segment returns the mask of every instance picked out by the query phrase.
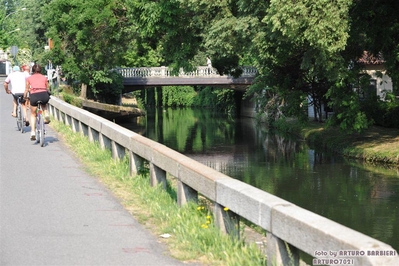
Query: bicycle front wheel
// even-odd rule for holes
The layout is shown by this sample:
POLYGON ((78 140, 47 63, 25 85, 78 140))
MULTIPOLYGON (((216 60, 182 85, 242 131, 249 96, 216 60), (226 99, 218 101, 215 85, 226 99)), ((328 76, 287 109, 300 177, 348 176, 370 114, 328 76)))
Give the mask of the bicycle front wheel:
POLYGON ((45 136, 44 121, 43 116, 40 116, 40 122, 39 120, 40 130, 39 134, 40 136, 40 144, 42 148, 44 145, 44 134, 45 136))

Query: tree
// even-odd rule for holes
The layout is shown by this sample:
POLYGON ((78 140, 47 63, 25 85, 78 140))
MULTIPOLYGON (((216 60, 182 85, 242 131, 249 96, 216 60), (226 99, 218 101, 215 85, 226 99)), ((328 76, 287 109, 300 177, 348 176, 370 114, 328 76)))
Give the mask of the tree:
POLYGON ((21 14, 22 13, 17 1, 8 1, 2 0, 1 4, 4 8, 0 10, 0 21, 1 25, 0 32, 0 42, 1 48, 5 50, 12 45, 18 45, 19 38, 18 37, 20 29, 19 24, 20 26, 20 21, 22 17, 21 14))
POLYGON ((130 19, 127 12, 128 8, 123 1, 115 0, 97 0, 93 1, 73 0, 66 2, 62 0, 54 0, 44 7, 44 11, 42 16, 48 28, 47 36, 53 40, 54 44, 54 48, 48 55, 55 64, 62 65, 64 71, 70 79, 79 81, 88 85, 96 98, 101 93, 102 97, 113 103, 118 100, 115 97, 114 89, 122 90, 120 86, 112 88, 105 86, 99 86, 102 88, 107 88, 107 90, 96 88, 96 84, 113 83, 113 76, 110 72, 111 69, 124 64, 124 60, 125 50, 132 38, 132 31, 130 19), (108 92, 111 97, 109 98, 105 96, 108 92))
POLYGON ((354 1, 354 4, 350 10, 351 23, 350 36, 348 43, 348 47, 353 54, 358 58, 362 56, 365 50, 376 56, 381 55, 385 62, 385 67, 389 76, 393 79, 394 87, 399 94, 399 33, 399 18, 396 11, 399 10, 399 2, 394 0, 364 0, 360 1, 354 1))
POLYGON ((325 94, 337 80, 345 74, 341 72, 345 63, 340 53, 345 47, 348 36, 348 9, 351 1, 341 1, 337 3, 328 1, 319 1, 309 0, 292 2, 288 1, 271 1, 266 14, 254 39, 253 44, 257 56, 256 60, 263 76, 264 87, 258 86, 249 93, 261 95, 261 90, 267 88, 282 98, 291 111, 291 115, 301 115, 304 111, 300 106, 307 107, 305 100, 309 95, 315 108, 316 119, 321 121, 321 106, 326 104, 325 94))
POLYGON ((45 55, 57 64, 61 64, 70 78, 89 84, 96 94, 95 84, 109 81, 108 70, 118 66, 146 66, 166 65, 174 67, 176 72, 181 66, 188 70, 194 66, 205 64, 206 54, 211 56, 213 65, 222 73, 240 75, 240 65, 251 65, 258 68, 259 74, 255 84, 249 91, 247 95, 257 97, 267 113, 279 115, 270 120, 286 116, 304 117, 309 99, 314 107, 317 121, 322 121, 322 105, 333 107, 336 115, 333 122, 348 130, 362 130, 368 126, 369 120, 362 111, 362 104, 353 94, 353 87, 360 83, 358 74, 361 68, 355 63, 365 50, 383 54, 389 73, 397 83, 399 79, 398 19, 395 13, 399 4, 393 0, 341 0, 332 2, 327 0, 272 0, 268 1, 254 0, 221 1, 201 0, 161 0, 157 1, 139 0, 96 0, 92 1, 74 0, 66 2, 62 0, 49 0, 36 20, 36 36, 54 39, 55 48, 45 55), (48 28, 45 36, 40 30, 44 28, 48 28), (268 108, 278 108, 269 112, 268 108))

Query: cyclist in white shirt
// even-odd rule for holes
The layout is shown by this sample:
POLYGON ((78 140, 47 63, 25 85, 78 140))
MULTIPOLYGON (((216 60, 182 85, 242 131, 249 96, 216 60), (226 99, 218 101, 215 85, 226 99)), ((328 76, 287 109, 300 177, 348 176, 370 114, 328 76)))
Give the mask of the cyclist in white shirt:
MULTIPOLYGON (((12 116, 16 118, 16 113, 17 101, 18 97, 22 96, 23 98, 25 90, 26 86, 26 79, 27 77, 26 72, 21 72, 19 66, 14 66, 13 68, 13 72, 9 74, 5 80, 4 85, 5 90, 7 94, 13 94, 13 107, 12 116)), ((25 101, 26 100, 22 99, 21 103, 24 114, 25 120, 26 118, 26 108, 25 101)), ((26 126, 30 125, 29 124, 28 120, 25 121, 26 126)))

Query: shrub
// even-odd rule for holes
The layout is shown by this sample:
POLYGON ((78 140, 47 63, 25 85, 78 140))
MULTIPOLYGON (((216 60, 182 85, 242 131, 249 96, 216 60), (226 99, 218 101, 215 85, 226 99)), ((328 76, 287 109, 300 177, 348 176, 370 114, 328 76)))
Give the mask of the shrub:
POLYGON ((119 104, 121 94, 123 90, 123 77, 119 73, 111 71, 106 72, 102 71, 94 71, 92 79, 89 84, 91 90, 88 89, 87 93, 87 97, 92 99, 97 100, 103 103, 114 104, 119 104))
POLYGON ((162 105, 168 107, 191 107, 197 94, 194 90, 193 87, 187 86, 172 86, 168 87, 163 87, 162 90, 162 105))

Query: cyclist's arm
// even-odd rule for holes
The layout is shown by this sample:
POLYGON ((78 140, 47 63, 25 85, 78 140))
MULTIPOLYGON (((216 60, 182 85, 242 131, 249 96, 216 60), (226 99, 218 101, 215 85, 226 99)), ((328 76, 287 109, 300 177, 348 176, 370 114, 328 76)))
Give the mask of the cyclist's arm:
POLYGON ((11 92, 8 87, 8 82, 4 82, 4 88, 6 93, 8 94, 12 93, 11 92))
POLYGON ((30 85, 28 81, 26 80, 25 92, 24 93, 24 98, 28 98, 27 97, 30 87, 30 85))

